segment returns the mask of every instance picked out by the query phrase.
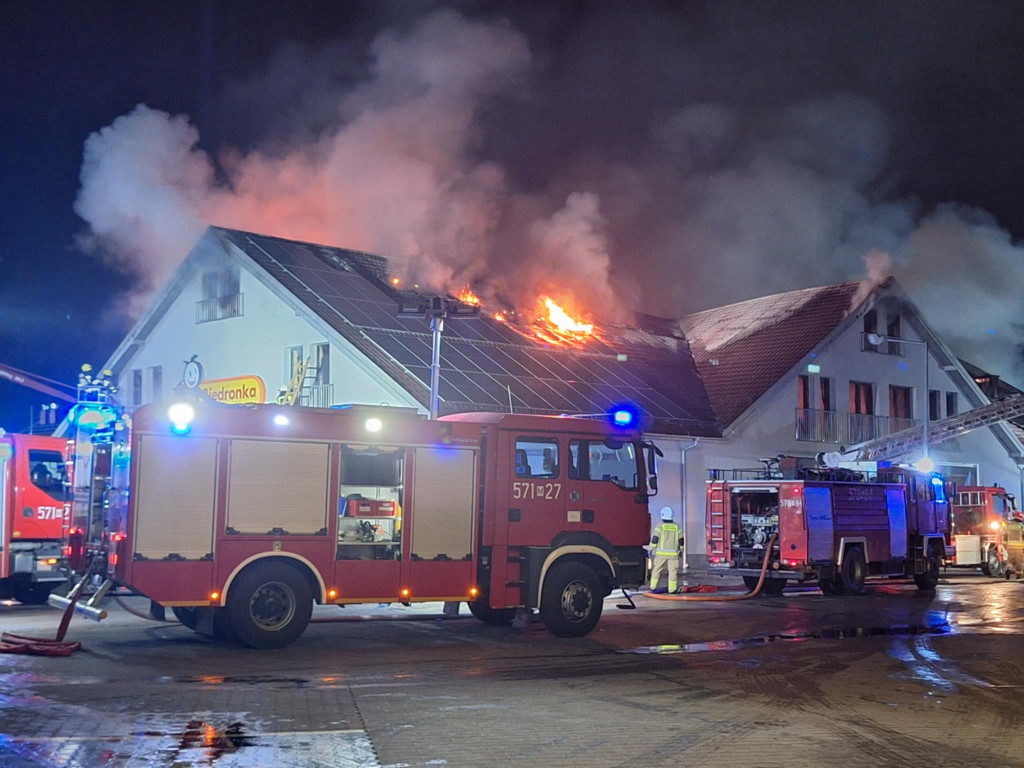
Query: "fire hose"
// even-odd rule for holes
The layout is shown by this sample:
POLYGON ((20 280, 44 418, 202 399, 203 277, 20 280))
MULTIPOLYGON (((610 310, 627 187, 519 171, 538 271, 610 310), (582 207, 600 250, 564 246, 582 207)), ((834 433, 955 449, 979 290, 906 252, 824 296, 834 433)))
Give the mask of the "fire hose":
POLYGON ((658 594, 651 592, 645 592, 644 595, 654 599, 674 601, 735 601, 748 599, 757 595, 763 587, 773 547, 778 535, 774 534, 771 538, 766 549, 758 581, 754 589, 742 595, 725 595, 721 596, 704 594, 698 595, 684 595, 658 594))

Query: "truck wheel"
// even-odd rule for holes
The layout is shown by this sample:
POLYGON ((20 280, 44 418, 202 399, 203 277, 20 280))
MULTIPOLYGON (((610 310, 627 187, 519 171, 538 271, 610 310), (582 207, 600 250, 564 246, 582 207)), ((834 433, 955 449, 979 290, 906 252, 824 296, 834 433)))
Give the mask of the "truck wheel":
POLYGON ((515 608, 494 609, 489 604, 487 595, 480 595, 476 600, 466 603, 473 617, 486 624, 497 626, 507 626, 511 624, 515 615, 515 608))
POLYGON ((25 605, 41 605, 47 602, 50 592, 50 587, 46 584, 20 581, 14 583, 13 594, 15 599, 19 602, 25 605))
POLYGON ((933 547, 929 547, 925 565, 925 571, 914 575, 914 581, 917 587, 923 591, 934 591, 937 585, 939 578, 939 558, 935 556, 933 547))
POLYGON ((987 561, 987 569, 983 569, 987 575, 996 578, 1002 578, 1005 565, 999 560, 997 547, 993 546, 988 550, 987 561))
POLYGON ((197 624, 197 617, 195 608, 189 607, 182 607, 174 606, 171 610, 176 619, 184 626, 189 629, 195 631, 197 624))
POLYGON ((774 578, 770 579, 766 578, 765 582, 762 588, 762 593, 768 596, 777 596, 782 594, 787 583, 787 579, 774 578))
POLYGON ((867 570, 863 552, 859 547, 854 546, 846 549, 836 585, 840 594, 845 595, 860 595, 864 590, 864 586, 867 570))
POLYGON ((283 648, 299 638, 308 624, 312 611, 312 594, 308 583, 296 569, 285 563, 272 562, 254 566, 241 574, 230 589, 223 615, 235 637, 244 645, 258 649, 283 648))
POLYGON ((589 633, 597 623, 602 613, 604 592, 599 578, 595 572, 587 566, 576 562, 566 562, 553 566, 544 581, 540 606, 540 616, 547 630, 557 637, 581 637, 589 633))

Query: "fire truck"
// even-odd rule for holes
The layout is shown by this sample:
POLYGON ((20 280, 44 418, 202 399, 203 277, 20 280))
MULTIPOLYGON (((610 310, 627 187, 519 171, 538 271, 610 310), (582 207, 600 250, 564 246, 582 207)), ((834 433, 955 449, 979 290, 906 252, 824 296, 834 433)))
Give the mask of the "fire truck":
MULTIPOLYGON (((797 468, 796 463, 767 465, 765 470, 712 470, 707 489, 706 544, 709 569, 741 575, 751 589, 756 585, 768 545, 772 546, 764 593, 780 594, 787 581, 817 581, 825 594, 860 594, 868 575, 912 576, 919 589, 934 590, 942 561, 955 553, 946 543, 952 529, 951 503, 958 489, 933 472, 891 466, 890 459, 915 453, 925 440, 922 428, 912 428, 818 457, 820 468, 797 468), (877 468, 861 470, 865 463, 877 468)), ((1018 395, 929 424, 928 439, 931 444, 1024 414, 1024 396, 1018 395)))
POLYGON ((51 596, 51 606, 66 607, 74 601, 77 614, 98 620, 106 616, 99 603, 113 586, 125 587, 171 609, 182 623, 197 631, 257 648, 281 648, 299 638, 310 620, 313 604, 410 603, 425 601, 466 601, 474 617, 491 624, 510 624, 517 611, 538 610, 545 627, 556 636, 585 636, 601 617, 603 599, 615 588, 644 581, 649 530, 648 496, 656 492, 655 449, 617 413, 613 421, 478 412, 428 420, 411 409, 362 406, 322 409, 272 405, 231 406, 194 401, 140 408, 130 419, 113 411, 76 438, 75 497, 67 551, 80 580, 68 598, 51 596))
POLYGON ((68 501, 66 493, 66 443, 64 439, 38 435, 0 434, 0 589, 26 605, 45 603, 51 589, 65 580, 58 566, 61 553, 62 530, 68 501))
POLYGON ((891 467, 869 474, 839 469, 799 470, 790 478, 756 476, 741 470, 713 470, 707 493, 707 547, 710 569, 740 575, 751 589, 756 586, 769 543, 773 548, 763 589, 766 594, 780 594, 788 581, 816 581, 824 594, 856 595, 863 592, 867 575, 912 577, 920 589, 933 590, 937 583, 949 525, 948 495, 954 488, 936 474, 917 473, 910 469, 891 467))
POLYGON ((951 537, 955 552, 948 564, 956 566, 980 567, 986 576, 1003 577, 1007 562, 1007 552, 1004 540, 1007 524, 1017 515, 1016 498, 1004 488, 997 486, 962 486, 952 500, 952 520, 951 537))

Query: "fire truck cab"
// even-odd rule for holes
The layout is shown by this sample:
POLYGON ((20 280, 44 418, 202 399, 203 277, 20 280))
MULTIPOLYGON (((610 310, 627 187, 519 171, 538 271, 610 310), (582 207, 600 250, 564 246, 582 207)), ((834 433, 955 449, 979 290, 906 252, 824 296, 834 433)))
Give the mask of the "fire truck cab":
MULTIPOLYGON (((84 515, 74 514, 72 551, 81 554, 80 573, 103 573, 109 585, 124 585, 168 608, 188 627, 253 647, 283 647, 302 635, 315 603, 346 604, 465 600, 476 618, 494 624, 510 623, 516 611, 538 609, 545 626, 559 637, 588 634, 600 618, 603 598, 615 587, 643 582, 649 528, 648 495, 655 490, 653 448, 634 430, 585 419, 494 414, 462 414, 431 422, 410 409, 362 406, 322 409, 269 405, 235 406, 195 402, 140 408, 110 449, 111 483, 84 515)), ((75 609, 93 619, 103 618, 94 599, 75 609)), ((51 605, 66 606, 67 599, 51 598, 51 605)))
POLYGON ((0 589, 20 602, 28 604, 45 604, 50 590, 65 580, 58 566, 67 500, 66 469, 66 440, 40 435, 5 434, 0 437, 0 589))
POLYGON ((912 577, 919 588, 932 591, 937 583, 941 559, 946 555, 945 537, 949 529, 949 506, 947 495, 954 487, 938 476, 890 466, 871 475, 842 469, 798 469, 789 480, 755 470, 713 470, 707 489, 707 551, 710 570, 741 575, 751 589, 757 584, 770 541, 772 546, 763 590, 767 594, 780 594, 787 581, 817 581, 824 594, 861 594, 867 575, 912 577))
POLYGON ((1018 514, 1015 497, 1004 488, 997 486, 962 486, 952 500, 952 519, 951 536, 955 552, 950 561, 950 565, 980 567, 985 575, 999 577, 1003 576, 1007 562, 1007 553, 1004 540, 1006 526, 1018 514))

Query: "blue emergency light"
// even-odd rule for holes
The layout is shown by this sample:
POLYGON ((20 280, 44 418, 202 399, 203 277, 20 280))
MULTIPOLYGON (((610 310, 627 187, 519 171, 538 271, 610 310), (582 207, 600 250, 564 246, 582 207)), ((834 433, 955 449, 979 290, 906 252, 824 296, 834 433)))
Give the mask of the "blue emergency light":
POLYGON ((611 422, 615 427, 626 428, 635 426, 639 420, 639 415, 635 407, 628 405, 621 405, 613 407, 609 414, 611 422))

